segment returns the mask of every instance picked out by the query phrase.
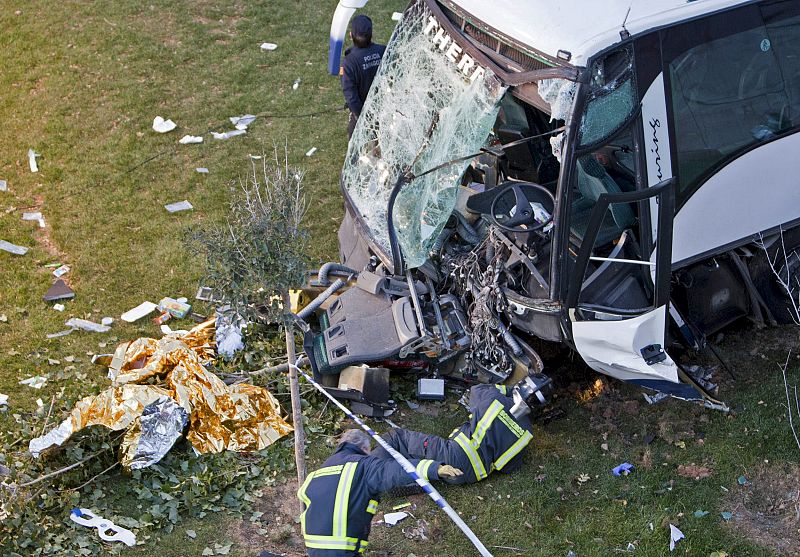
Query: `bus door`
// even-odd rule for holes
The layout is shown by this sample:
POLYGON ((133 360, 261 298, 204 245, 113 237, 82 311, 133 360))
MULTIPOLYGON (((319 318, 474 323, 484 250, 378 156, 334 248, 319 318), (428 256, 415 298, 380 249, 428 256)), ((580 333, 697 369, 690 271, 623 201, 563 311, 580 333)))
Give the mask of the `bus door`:
POLYGON ((698 400, 703 396, 690 385, 680 382, 679 377, 682 373, 666 351, 666 335, 668 320, 675 179, 671 178, 645 189, 600 194, 590 212, 572 269, 566 302, 575 348, 590 367, 609 376, 685 399, 698 400), (608 222, 620 221, 622 215, 656 204, 659 210, 653 226, 655 251, 639 249, 631 230, 625 230, 611 242, 602 236, 608 222))

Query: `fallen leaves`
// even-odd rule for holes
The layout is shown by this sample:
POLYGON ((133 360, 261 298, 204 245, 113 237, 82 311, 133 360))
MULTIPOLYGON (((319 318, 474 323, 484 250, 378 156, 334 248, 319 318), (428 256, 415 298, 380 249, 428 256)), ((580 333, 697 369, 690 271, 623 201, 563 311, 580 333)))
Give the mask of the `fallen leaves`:
POLYGON ((692 464, 687 465, 679 465, 676 472, 681 476, 698 480, 709 477, 713 474, 713 470, 708 467, 692 464))

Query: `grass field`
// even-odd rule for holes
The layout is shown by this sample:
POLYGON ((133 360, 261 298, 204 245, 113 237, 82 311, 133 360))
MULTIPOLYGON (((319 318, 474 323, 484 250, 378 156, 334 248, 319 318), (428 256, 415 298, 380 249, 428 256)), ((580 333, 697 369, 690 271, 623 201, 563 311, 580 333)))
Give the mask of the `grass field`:
MULTIPOLYGON (((62 2, 0 0, 0 179, 8 180, 9 192, 0 192, 0 239, 31 248, 25 256, 0 253, 0 343, 0 392, 9 395, 8 409, 0 413, 1 463, 14 469, 46 470, 25 456, 26 441, 63 418, 77 399, 107 386, 103 369, 91 365, 89 355, 111 351, 119 340, 158 335, 158 329, 146 318, 133 325, 116 321, 110 334, 77 333, 49 340, 45 335, 63 330, 68 317, 114 317, 146 300, 157 302, 162 296, 193 296, 202 273, 200 260, 181 243, 186 226, 224 220, 230 185, 247 174, 250 155, 288 146, 290 161, 305 170, 311 209, 308 219, 315 261, 337 258, 335 231, 343 213, 337 179, 346 146, 346 118, 338 80, 326 74, 328 28, 335 1, 274 0, 247 4, 239 0, 62 2), (71 266, 67 279, 77 296, 61 314, 41 299, 52 281, 52 262, 71 266), (230 129, 228 116, 260 114, 246 135, 223 141, 211 139, 208 130, 230 129), (179 129, 161 136, 150 129, 155 115, 175 120, 179 129), (187 198, 195 209, 170 215, 162 205, 187 198), (47 375, 48 383, 39 391, 17 383, 32 375, 47 375), (20 220, 22 211, 42 211, 47 227, 20 220), (183 134, 205 135, 201 145, 178 145, 183 134), (28 168, 27 149, 40 153, 38 174, 28 168), (275 52, 262 52, 258 46, 265 40, 279 45, 275 52)), ((783 385, 778 367, 798 339, 794 328, 759 331, 743 328, 726 335, 719 347, 739 376, 737 383, 724 378, 721 395, 736 409, 730 416, 673 401, 647 407, 636 389, 609 383, 590 394, 595 376, 575 372, 557 402, 567 416, 539 428, 521 473, 492 478, 478 486, 442 489, 449 502, 497 555, 600 556, 631 552, 647 557, 668 554, 669 522, 685 532, 675 554, 707 556, 719 551, 738 556, 797 555, 800 523, 794 514, 798 500, 798 451, 786 422, 783 385), (615 478, 610 469, 625 460, 637 466, 631 477, 615 478), (688 464, 703 467, 700 480, 680 475, 688 464), (733 512, 729 523, 719 513, 733 512)), ((197 555, 219 543, 219 555, 231 543, 229 555, 255 555, 261 538, 249 531, 249 515, 220 512, 184 520, 171 532, 141 529, 142 546, 123 552, 147 557, 197 555)), ((430 522, 429 541, 409 541, 398 528, 374 527, 370 554, 455 556, 472 554, 467 540, 427 501, 417 498, 416 518, 430 522)), ((138 500, 125 496, 140 482, 114 470, 69 500, 116 516, 141 512, 138 500)), ((448 404, 425 406, 438 416, 404 411, 398 420, 411 426, 444 434, 466 417, 448 404)), ((64 512, 41 511, 48 529, 65 532, 67 552, 48 550, 30 554, 89 554, 112 549, 75 542, 64 512)), ((391 30, 391 12, 403 8, 402 0, 371 0, 368 10, 376 24, 376 39, 386 40, 391 30)), ((311 435, 310 456, 315 464, 326 455, 325 432, 311 435)), ((313 410, 306 418, 335 420, 334 412, 313 410)), ((30 505, 46 508, 44 491, 30 505)), ((797 378, 797 363, 788 369, 797 378)))

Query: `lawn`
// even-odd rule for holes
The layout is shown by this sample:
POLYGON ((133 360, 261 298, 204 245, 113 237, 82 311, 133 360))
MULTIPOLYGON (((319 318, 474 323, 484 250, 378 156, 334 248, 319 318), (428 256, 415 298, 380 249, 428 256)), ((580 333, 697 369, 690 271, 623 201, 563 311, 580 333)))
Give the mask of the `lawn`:
MULTIPOLYGON (((118 341, 161 334, 149 318, 130 325, 117 320, 108 334, 78 332, 50 340, 45 335, 64 330, 66 319, 114 317, 146 300, 193 295, 202 276, 202 261, 182 243, 187 226, 224 221, 231 186, 246 176, 253 155, 288 149, 290 162, 303 169, 311 207, 308 219, 314 260, 337 259, 335 231, 343 213, 337 178, 346 146, 346 113, 337 79, 326 74, 328 30, 335 3, 288 0, 248 3, 235 0, 78 2, 2 1, 0 15, 0 179, 7 180, 9 192, 0 192, 0 239, 31 248, 23 257, 0 251, 0 343, 0 393, 9 395, 8 408, 0 413, 1 468, 11 481, 28 480, 89 455, 110 438, 98 431, 49 460, 33 462, 24 450, 28 440, 64 418, 77 399, 107 387, 103 369, 90 364, 91 354, 111 352, 118 341), (43 301, 55 262, 72 267, 65 277, 76 293, 62 314, 43 301), (207 132, 230 129, 229 116, 259 114, 246 135, 217 141, 207 132), (150 128, 155 115, 174 120, 179 128, 161 136, 150 128), (195 209, 169 215, 163 205, 187 199, 195 209), (17 382, 37 374, 48 377, 40 391, 17 382), (47 226, 20 220, 24 211, 42 211, 47 226), (202 145, 178 145, 183 134, 205 135, 202 145), (39 173, 29 171, 27 150, 38 152, 39 173), (279 44, 274 52, 261 51, 262 41, 279 44)), ((739 377, 735 382, 720 373, 721 395, 736 410, 728 415, 673 401, 647 406, 636 389, 608 382, 593 390, 596 378, 576 363, 562 363, 558 404, 565 417, 540 426, 521 473, 493 477, 477 486, 441 489, 445 497, 496 555, 614 555, 634 546, 636 555, 657 556, 667 554, 670 522, 685 532, 676 554, 707 556, 718 550, 733 555, 769 556, 797 552, 799 523, 790 511, 797 505, 797 449, 786 421, 783 384, 778 367, 797 340, 796 328, 756 331, 744 326, 726 334, 718 346, 739 377), (631 476, 617 478, 609 470, 625 460, 637 466, 631 476), (693 464, 701 479, 680 475, 693 464), (780 550, 781 538, 795 545, 780 550)), ((142 545, 122 552, 145 556, 201 555, 207 547, 215 554, 256 555, 263 542, 288 547, 295 526, 290 516, 282 525, 257 511, 293 476, 290 447, 281 442, 260 455, 194 458, 182 444, 158 471, 125 477, 115 468, 79 489, 75 488, 114 464, 113 450, 59 479, 38 483, 24 516, 41 518, 36 528, 24 520, 18 530, 0 529, 2 554, 81 555, 121 550, 96 544, 94 531, 81 532, 67 521, 69 506, 90 507, 107 516, 134 518, 142 545), (175 477, 171 499, 158 494, 175 477), (25 550, 13 549, 22 538, 32 540, 25 550)), ((398 527, 374 526, 372 555, 471 555, 469 543, 430 502, 415 496, 416 509, 403 527, 427 521, 427 540, 409 540, 398 527)), ((425 405, 425 415, 404 409, 397 422, 445 434, 465 417, 452 396, 444 405, 425 405)), ((340 426, 340 416, 309 395, 310 459, 317 464, 330 450, 325 442, 340 426)), ((368 7, 379 41, 387 40, 401 0, 372 0, 368 7)), ((797 359, 789 373, 799 383, 797 359)), ((400 381, 398 399, 410 386, 400 381)), ((277 347, 260 356, 281 356, 277 347)), ((406 500, 388 499, 384 509, 406 500)))

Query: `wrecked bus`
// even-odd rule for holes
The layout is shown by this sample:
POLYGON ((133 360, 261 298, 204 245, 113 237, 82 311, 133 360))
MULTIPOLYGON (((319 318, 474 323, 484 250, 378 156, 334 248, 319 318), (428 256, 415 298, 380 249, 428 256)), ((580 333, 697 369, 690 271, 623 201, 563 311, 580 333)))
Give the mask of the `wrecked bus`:
MULTIPOLYGON (((353 363, 424 362, 437 374, 502 383, 523 369, 541 367, 532 339, 568 344, 597 372, 677 397, 719 405, 667 352, 670 337, 699 350, 711 334, 741 318, 771 324, 787 318, 785 285, 799 285, 800 213, 800 5, 797 1, 664 0, 594 2, 523 0, 413 0, 399 20, 347 150, 340 180, 346 213, 338 233, 341 265, 359 272, 358 280, 321 314, 319 328, 309 334, 307 351, 317 374, 334 374, 353 363)), ((341 0, 332 24, 330 70, 336 74, 348 19, 368 0, 341 0)))

